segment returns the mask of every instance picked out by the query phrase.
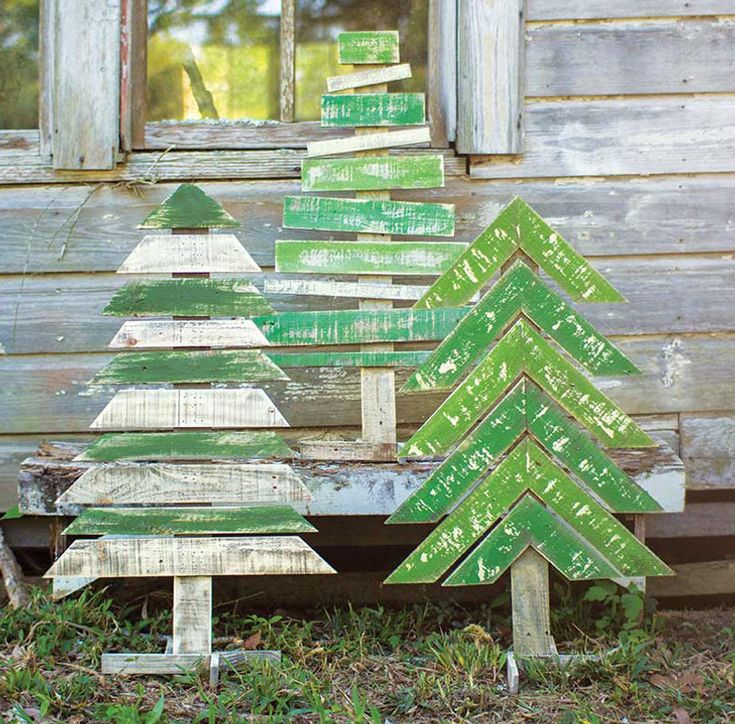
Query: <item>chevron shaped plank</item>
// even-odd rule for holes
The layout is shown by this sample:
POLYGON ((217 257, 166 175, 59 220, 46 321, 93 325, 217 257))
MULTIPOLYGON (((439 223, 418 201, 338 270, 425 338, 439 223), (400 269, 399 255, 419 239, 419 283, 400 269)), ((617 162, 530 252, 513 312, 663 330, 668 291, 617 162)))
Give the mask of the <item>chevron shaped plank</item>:
POLYGON ((268 355, 273 363, 281 367, 416 367, 426 360, 430 352, 423 350, 401 350, 399 351, 388 351, 322 352, 269 352, 268 355))
POLYGON ((628 477, 599 447, 572 424, 558 407, 532 383, 524 378, 460 444, 457 448, 399 508, 386 523, 424 523, 435 522, 448 513, 522 435, 532 434, 551 456, 556 458, 578 477, 593 494, 611 511, 622 513, 660 512, 662 508, 651 496, 628 477))
POLYGON ((523 251, 576 300, 591 302, 624 302, 624 297, 531 208, 516 196, 500 213, 496 219, 474 240, 446 273, 434 283, 425 296, 417 303, 416 307, 440 307, 466 303, 476 292, 484 286, 517 249, 523 251))
POLYGON ((606 397, 525 322, 522 318, 453 392, 404 446, 401 454, 410 458, 441 455, 452 448, 491 407, 515 378, 524 372, 558 403, 609 447, 644 447, 655 446, 654 441, 644 432, 616 405, 606 397))
POLYGON ((514 317, 523 314, 550 336, 577 361, 593 374, 604 375, 638 374, 639 370, 631 361, 558 295, 544 284, 520 259, 510 269, 485 295, 437 348, 426 363, 412 375, 402 388, 403 392, 439 389, 451 389, 473 362, 494 340, 514 317))
POLYGON ((168 235, 146 235, 130 254, 118 269, 116 273, 207 273, 260 272, 260 268, 235 236, 230 234, 172 234, 168 235))
POLYGON ((670 569, 643 545, 619 522, 576 484, 529 439, 524 439, 497 467, 489 476, 468 495, 451 516, 445 519, 407 558, 386 581, 386 583, 427 583, 437 581, 512 505, 519 496, 530 490, 569 525, 623 575, 670 575, 670 569))
POLYGON ((153 316, 160 315, 183 316, 247 316, 267 313, 273 309, 270 305, 250 282, 239 279, 182 278, 130 283, 116 291, 114 295, 102 313, 106 315, 123 316, 153 316))
POLYGON ((399 62, 399 36, 398 31, 358 31, 340 33, 338 37, 338 63, 343 64, 383 64, 399 62))
POLYGON ((341 298, 417 300, 425 293, 428 287, 420 285, 410 285, 390 284, 379 282, 350 282, 316 279, 287 279, 279 278, 264 281, 264 294, 285 294, 301 296, 322 296, 334 298, 341 298))
POLYGON ((406 63, 379 68, 362 70, 350 73, 327 78, 327 90, 331 93, 344 90, 382 84, 412 78, 411 65, 406 63))
POLYGON ((425 101, 423 93, 362 93, 352 94, 345 93, 337 95, 321 95, 321 127, 371 127, 414 125, 425 123, 425 101))
POLYGON ((286 574, 294 575, 335 573, 334 569, 297 536, 190 538, 142 537, 77 540, 68 548, 44 576, 49 578, 56 576, 92 576, 100 578, 123 577, 252 575, 286 574))
POLYGON ((64 534, 85 536, 114 534, 137 535, 224 534, 261 534, 313 533, 317 530, 289 506, 260 506, 256 507, 222 507, 94 508, 85 510, 65 529, 64 534))
POLYGON ((276 243, 276 271, 288 273, 345 274, 393 276, 437 275, 446 270, 465 248, 463 243, 448 242, 350 241, 304 241, 280 240, 276 243))
POLYGON ((494 582, 530 545, 546 558, 562 575, 571 580, 586 580, 617 577, 619 573, 596 551, 558 517, 551 513, 530 495, 525 495, 510 512, 487 536, 456 569, 443 585, 447 586, 488 584, 494 582))
POLYGON ((333 310, 314 312, 286 312, 252 319, 272 345, 279 346, 362 344, 366 343, 424 341, 442 339, 467 312, 467 308, 446 308, 433 310, 393 309, 333 310))
POLYGON ((182 184, 137 227, 147 229, 202 228, 215 228, 236 227, 240 224, 215 201, 194 184, 182 184))
POLYGON ((137 320, 124 322, 108 346, 111 349, 167 349, 179 347, 239 347, 246 348, 268 346, 268 342, 251 320, 239 319, 224 319, 222 320, 137 320))
POLYGON ((297 501, 310 500, 311 494, 290 466, 278 463, 253 463, 213 465, 130 464, 103 465, 90 467, 61 495, 58 502, 85 505, 104 505, 209 503, 218 504, 297 501))
POLYGON ((288 376, 259 350, 224 350, 210 351, 193 351, 132 352, 115 356, 94 378, 92 383, 99 384, 202 383, 211 382, 253 382, 271 380, 287 380, 288 376))
POLYGON ((281 437, 270 431, 236 431, 216 432, 183 431, 160 433, 114 433, 100 436, 83 452, 74 458, 79 461, 113 462, 121 460, 144 461, 189 460, 236 460, 278 458, 291 458, 294 453, 281 437))
POLYGON ((454 205, 423 202, 412 202, 375 199, 357 199, 299 196, 284 196, 283 224, 286 228, 363 233, 377 233, 399 235, 454 236, 454 205))
POLYGON ((307 157, 313 157, 326 156, 372 150, 386 149, 419 144, 429 144, 431 140, 430 130, 428 126, 406 129, 389 132, 379 132, 337 139, 329 139, 321 141, 307 142, 307 157))
POLYGON ((91 429, 132 431, 149 429, 200 428, 289 427, 287 422, 264 391, 260 389, 128 389, 118 391, 112 399, 91 425, 91 429))

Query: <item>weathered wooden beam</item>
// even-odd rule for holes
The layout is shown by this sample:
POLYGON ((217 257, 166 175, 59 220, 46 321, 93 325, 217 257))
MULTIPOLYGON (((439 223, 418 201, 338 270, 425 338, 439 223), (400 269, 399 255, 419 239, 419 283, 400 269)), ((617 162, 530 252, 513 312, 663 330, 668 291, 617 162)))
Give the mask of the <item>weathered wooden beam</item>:
MULTIPOLYGON (((106 674, 133 675, 164 675, 179 674, 210 666, 211 655, 197 654, 150 654, 128 653, 103 653, 101 657, 101 673, 106 674)), ((259 650, 254 651, 235 650, 217 652, 220 662, 220 667, 227 666, 238 669, 248 663, 258 661, 266 661, 277 663, 281 660, 281 653, 277 651, 259 650)))
POLYGON ((370 127, 418 125, 425 122, 425 102, 423 93, 344 93, 335 95, 324 94, 321 99, 321 122, 323 126, 346 127, 370 127))
MULTIPOLYGON (((385 149, 421 144, 429 144, 431 139, 429 126, 388 132, 379 132, 332 140, 312 141, 307 144, 307 157, 313 157, 326 156, 370 150, 385 149)), ((0 174, 0 182, 2 179, 2 174, 0 174)))
POLYGON ((428 291, 428 286, 391 284, 379 282, 349 282, 315 279, 290 279, 277 278, 264 280, 264 294, 285 294, 298 296, 345 298, 382 299, 417 301, 428 291))
POLYGON ((403 80, 412 77, 410 64, 404 63, 375 69, 359 70, 354 72, 327 78, 327 90, 331 93, 344 90, 387 83, 393 81, 403 80))
POLYGON ((343 32, 338 35, 338 63, 343 64, 351 64, 355 65, 366 64, 374 64, 397 63, 400 59, 398 31, 363 31, 343 32))

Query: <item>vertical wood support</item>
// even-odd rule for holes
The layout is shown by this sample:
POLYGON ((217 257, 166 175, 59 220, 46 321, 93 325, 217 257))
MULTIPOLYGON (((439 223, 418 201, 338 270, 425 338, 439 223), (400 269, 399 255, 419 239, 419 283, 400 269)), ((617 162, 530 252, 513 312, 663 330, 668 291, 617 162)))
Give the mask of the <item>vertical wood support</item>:
POLYGON ((176 576, 173 580, 173 655, 189 653, 209 655, 211 653, 212 629, 211 623, 212 601, 212 578, 208 576, 188 576, 182 577, 176 576))
POLYGON ((429 5, 428 32, 428 49, 427 90, 428 114, 431 133, 432 147, 446 147, 456 139, 457 105, 457 0, 430 0, 429 5))
POLYGON ((296 9, 295 4, 296 0, 281 0, 280 39, 280 90, 279 94, 280 106, 280 121, 285 122, 293 122, 295 117, 295 19, 296 9))
POLYGON ((459 153, 474 154, 518 154, 522 152, 523 131, 524 73, 525 42, 524 38, 525 16, 525 0, 463 0, 458 3, 457 78, 458 91, 456 148, 459 153))
POLYGON ((39 7, 39 137, 40 155, 45 156, 50 156, 52 152, 53 113, 54 61, 54 24, 56 0, 40 0, 39 7))
POLYGON ((513 649, 515 658, 547 656, 557 656, 557 651, 550 629, 549 568, 548 562, 532 548, 528 548, 511 566, 512 621, 513 631, 513 649))
POLYGON ((145 147, 145 126, 147 114, 146 101, 147 67, 147 23, 146 0, 122 0, 121 9, 120 112, 120 136, 121 150, 125 152, 145 147))

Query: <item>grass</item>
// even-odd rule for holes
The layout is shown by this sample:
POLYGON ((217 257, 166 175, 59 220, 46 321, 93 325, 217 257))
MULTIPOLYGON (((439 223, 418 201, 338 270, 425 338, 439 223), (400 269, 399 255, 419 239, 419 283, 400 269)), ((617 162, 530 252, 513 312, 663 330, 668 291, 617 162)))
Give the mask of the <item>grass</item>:
POLYGON ((150 596, 131 604, 116 604, 101 590, 54 603, 39 589, 29 609, 0 612, 0 714, 5 720, 138 723, 189 722, 495 722, 548 721, 561 722, 726 722, 735 719, 735 610, 653 613, 610 586, 596 586, 581 595, 559 586, 553 624, 560 650, 601 653, 601 660, 564 669, 536 664, 529 667, 518 697, 508 696, 505 686, 505 656, 511 633, 505 596, 479 608, 426 604, 401 608, 347 607, 297 614, 281 611, 243 615, 233 606, 216 609, 215 634, 221 647, 280 648, 284 657, 281 665, 258 664, 240 672, 223 673, 217 692, 210 691, 204 674, 120 679, 98 675, 102 651, 160 651, 171 626, 167 603, 150 596))

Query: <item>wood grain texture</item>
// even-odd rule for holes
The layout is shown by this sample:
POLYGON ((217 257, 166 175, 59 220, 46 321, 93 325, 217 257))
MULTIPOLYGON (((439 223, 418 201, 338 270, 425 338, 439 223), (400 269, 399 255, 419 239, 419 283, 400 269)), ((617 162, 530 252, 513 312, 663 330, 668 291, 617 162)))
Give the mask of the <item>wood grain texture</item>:
POLYGON ((735 488, 735 413, 727 411, 681 415, 681 454, 687 469, 687 488, 693 490, 722 490, 735 488))
POLYGON ((269 352, 267 356, 279 367, 396 367, 414 367, 419 365, 427 359, 429 352, 421 350, 377 351, 364 350, 352 352, 336 352, 332 351, 316 352, 269 352))
MULTIPOLYGON (((201 654, 159 654, 121 653, 101 653, 101 674, 134 675, 172 675, 195 671, 203 667, 209 667, 212 656, 205 656, 201 654)), ((241 668, 249 662, 262 661, 279 662, 281 658, 281 651, 256 650, 252 651, 238 650, 216 652, 220 661, 220 667, 241 668)))
POLYGON ((207 655, 211 652, 212 640, 212 576, 193 576, 185 577, 173 576, 173 638, 172 655, 199 654, 207 655))
POLYGON ((260 389, 125 389, 117 392, 113 398, 90 426, 91 429, 131 431, 149 429, 197 428, 288 427, 286 420, 266 393, 260 389))
POLYGON ((430 143, 431 139, 429 127, 421 127, 387 132, 379 132, 333 140, 315 141, 307 143, 307 157, 317 157, 371 150, 384 149, 430 143))
POLYGON ((281 0, 279 31, 280 35, 279 54, 280 65, 279 84, 279 117, 281 122, 293 122, 295 117, 295 107, 296 63, 295 59, 296 49, 296 0, 281 0))
POLYGON ((163 349, 181 347, 261 347, 269 344, 263 335, 250 319, 226 319, 222 320, 161 320, 125 321, 109 344, 109 349, 163 349))
POLYGON ((396 461, 396 443, 391 441, 378 442, 365 440, 349 441, 334 441, 301 439, 299 443, 299 450, 302 460, 307 461, 311 460, 332 462, 345 461, 396 461))
POLYGON ((283 279, 276 278, 264 280, 264 294, 285 294, 299 296, 341 298, 385 299, 415 301, 428 291, 428 287, 419 285, 405 284, 389 284, 378 282, 350 282, 315 279, 283 279))
POLYGON ((327 77, 327 90, 331 93, 350 89, 382 84, 394 81, 403 80, 412 77, 410 64, 404 62, 403 64, 391 65, 379 68, 360 70, 342 75, 327 77))
POLYGON ((428 113, 433 147, 446 147, 456 139, 457 104, 457 32, 446 32, 446 28, 457 28, 457 4, 455 0, 429 0, 428 35, 430 49, 427 70, 427 95, 428 113))
POLYGON ((340 33, 337 39, 338 51, 338 63, 343 64, 375 64, 396 63, 400 61, 399 46, 399 36, 398 31, 387 31, 364 31, 344 32, 340 33))
POLYGON ((336 127, 370 127, 419 125, 425 122, 425 102, 423 93, 345 93, 334 95, 326 94, 321 96, 321 126, 336 127))
POLYGON ((730 0, 619 0, 613 7, 605 0, 528 0, 528 20, 591 19, 624 18, 701 16, 708 15, 732 14, 732 6, 730 0))
POLYGON ((192 228, 203 229, 231 227, 236 227, 240 225, 219 203, 209 196, 197 185, 186 183, 181 185, 145 218, 138 228, 147 229, 173 229, 177 228, 188 229, 192 228))
POLYGON ((287 575, 326 574, 336 572, 300 538, 291 536, 269 537, 254 537, 186 538, 137 537, 126 539, 117 538, 75 541, 54 564, 45 576, 76 575, 106 577, 193 576, 224 575, 287 575))
POLYGON ((659 598, 675 597, 680 599, 701 596, 713 596, 732 595, 735 591, 735 560, 721 560, 692 563, 676 564, 672 566, 676 575, 671 578, 656 578, 649 581, 647 587, 648 594, 659 598))

